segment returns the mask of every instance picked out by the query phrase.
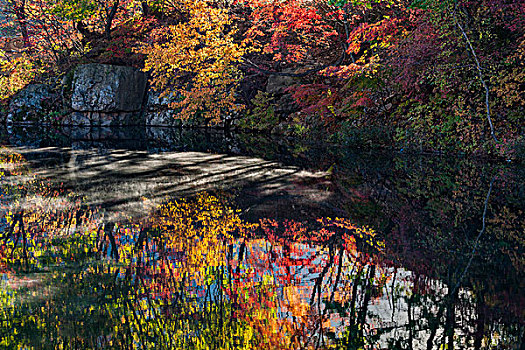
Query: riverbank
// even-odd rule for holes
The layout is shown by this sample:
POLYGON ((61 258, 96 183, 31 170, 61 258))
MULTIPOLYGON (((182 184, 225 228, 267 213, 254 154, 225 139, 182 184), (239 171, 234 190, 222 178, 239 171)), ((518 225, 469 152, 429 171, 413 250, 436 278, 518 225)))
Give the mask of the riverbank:
MULTIPOLYGON (((169 98, 144 86, 132 91, 111 75, 124 75, 122 68, 104 65, 87 65, 87 72, 81 73, 78 79, 75 72, 65 76, 58 84, 31 84, 15 95, 0 113, 0 122, 5 128, 42 127, 49 128, 52 133, 85 133, 86 128, 108 129, 101 134, 112 134, 111 128, 133 127, 177 129, 221 130, 249 134, 257 134, 303 140, 310 143, 321 142, 363 150, 382 149, 397 152, 454 156, 463 156, 500 161, 524 162, 525 158, 525 137, 516 135, 496 141, 488 134, 478 141, 457 139, 444 132, 435 132, 432 140, 417 137, 411 129, 401 129, 389 123, 384 115, 373 123, 361 125, 347 121, 339 121, 330 125, 324 124, 313 118, 300 119, 293 111, 294 102, 284 101, 281 110, 289 110, 284 114, 276 114, 274 104, 265 110, 255 109, 225 114, 220 121, 212 120, 200 114, 182 118, 179 109, 173 109, 174 98, 169 98), (104 76, 104 80, 99 77, 100 71, 104 76)), ((133 77, 139 71, 129 68, 126 73, 133 77)), ((132 78, 119 78, 124 82, 132 78)))

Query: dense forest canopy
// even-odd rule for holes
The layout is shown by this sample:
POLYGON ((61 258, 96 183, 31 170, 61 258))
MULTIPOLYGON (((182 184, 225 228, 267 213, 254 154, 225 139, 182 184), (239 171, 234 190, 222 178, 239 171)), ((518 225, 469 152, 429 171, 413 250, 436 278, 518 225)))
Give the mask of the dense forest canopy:
POLYGON ((296 133, 312 133, 320 130, 338 140, 363 140, 360 130, 373 130, 364 139, 379 144, 414 145, 422 149, 484 152, 511 157, 523 144, 523 116, 525 108, 525 0, 260 0, 209 1, 205 0, 2 0, 0 4, 2 36, 0 98, 7 99, 30 82, 55 78, 80 63, 95 62, 135 66, 149 72, 151 86, 166 96, 175 96, 173 107, 180 108, 182 119, 202 114, 212 122, 217 122, 236 111, 243 111, 240 124, 253 129, 264 129, 284 121, 293 122, 296 133), (267 81, 278 79, 287 89, 275 93, 267 88, 267 81), (292 107, 282 112, 283 94, 287 96, 292 107))

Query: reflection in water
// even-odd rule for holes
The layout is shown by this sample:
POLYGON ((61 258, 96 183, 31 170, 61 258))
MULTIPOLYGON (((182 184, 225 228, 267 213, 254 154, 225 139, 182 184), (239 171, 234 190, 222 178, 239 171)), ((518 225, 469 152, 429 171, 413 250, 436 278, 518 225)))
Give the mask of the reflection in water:
POLYGON ((387 162, 377 169, 371 161, 328 160, 329 171, 308 170, 258 159, 193 153, 158 153, 107 150, 93 154, 55 148, 35 150, 3 148, 0 154, 1 174, 0 268, 3 276, 0 291, 0 344, 6 348, 41 348, 326 349, 518 349, 524 337, 523 258, 523 185, 512 170, 499 169, 495 181, 477 175, 474 166, 443 170, 443 164, 405 164, 403 159, 387 162), (215 178, 220 188, 205 181, 191 190, 194 178, 215 178), (257 171, 242 172, 246 164, 257 164, 257 171), (481 226, 484 210, 487 214, 483 231, 481 226), (259 170, 262 164, 270 164, 269 169, 259 170))

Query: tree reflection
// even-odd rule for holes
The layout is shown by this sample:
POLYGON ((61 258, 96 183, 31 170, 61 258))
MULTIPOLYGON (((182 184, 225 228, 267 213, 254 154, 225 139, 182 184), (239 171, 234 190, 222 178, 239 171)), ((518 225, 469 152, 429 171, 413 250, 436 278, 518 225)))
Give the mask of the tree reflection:
POLYGON ((2 193, 2 212, 0 217, 3 221, 4 230, 0 234, 0 269, 23 267, 24 271, 39 270, 54 264, 65 264, 82 260, 87 255, 91 255, 96 252, 95 245, 97 234, 99 215, 97 210, 83 205, 81 197, 54 185, 47 181, 36 178, 25 165, 23 157, 18 154, 5 151, 1 153, 0 161, 4 169, 1 189, 2 193))
MULTIPOLYGON (((497 252, 507 252, 507 262, 484 262, 494 244, 480 239, 479 254, 459 256, 458 252, 472 251, 473 241, 466 230, 444 230, 450 223, 445 219, 460 202, 430 209, 435 215, 428 218, 411 206, 431 205, 434 197, 419 196, 417 201, 408 200, 413 194, 399 189, 390 193, 399 201, 374 200, 374 205, 380 205, 395 224, 373 223, 381 232, 346 218, 324 218, 301 221, 264 218, 256 222, 246 222, 227 194, 203 192, 191 197, 167 201, 141 220, 106 221, 102 210, 84 205, 81 196, 31 175, 21 156, 7 150, 2 152, 2 224, 0 234, 0 251, 3 280, 0 290, 0 344, 6 348, 82 348, 257 349, 438 349, 443 348, 502 349, 515 347, 523 338, 523 298, 509 293, 523 288, 522 269, 523 240, 518 230, 524 226, 512 204, 487 219, 487 235, 508 243, 497 252), (421 244, 425 250, 419 255, 410 255, 421 250, 407 249, 408 244, 421 244), (506 237, 495 224, 502 221, 511 229, 506 237), (485 265, 504 273, 497 276, 482 270, 485 265), (447 258, 454 264, 443 264, 447 258)), ((353 207, 361 201, 372 202, 377 191, 355 186, 357 181, 345 181, 353 207)), ((483 206, 484 195, 476 194, 477 207, 464 209, 473 212, 483 206)), ((457 222, 454 226, 476 226, 474 222, 457 222)))

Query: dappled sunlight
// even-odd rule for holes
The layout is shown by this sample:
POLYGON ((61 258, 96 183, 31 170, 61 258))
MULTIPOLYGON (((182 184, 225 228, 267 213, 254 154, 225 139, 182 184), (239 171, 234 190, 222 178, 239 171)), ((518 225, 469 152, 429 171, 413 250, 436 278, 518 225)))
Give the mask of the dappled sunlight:
MULTIPOLYGON (((82 193, 85 197, 85 204, 103 208, 107 220, 118 221, 127 216, 138 218, 144 215, 144 205, 149 203, 150 209, 174 196, 191 195, 203 190, 233 189, 252 184, 258 186, 258 191, 270 193, 291 189, 298 181, 315 175, 299 168, 257 158, 241 156, 215 155, 197 152, 168 152, 157 154, 150 154, 140 151, 110 150, 106 152, 90 150, 53 149, 54 156, 69 159, 59 167, 48 167, 44 164, 32 172, 41 179, 52 179, 53 182, 62 184, 63 188, 82 193), (142 198, 148 198, 146 203, 142 198)), ((19 149, 19 153, 40 154, 40 149, 19 149)))

